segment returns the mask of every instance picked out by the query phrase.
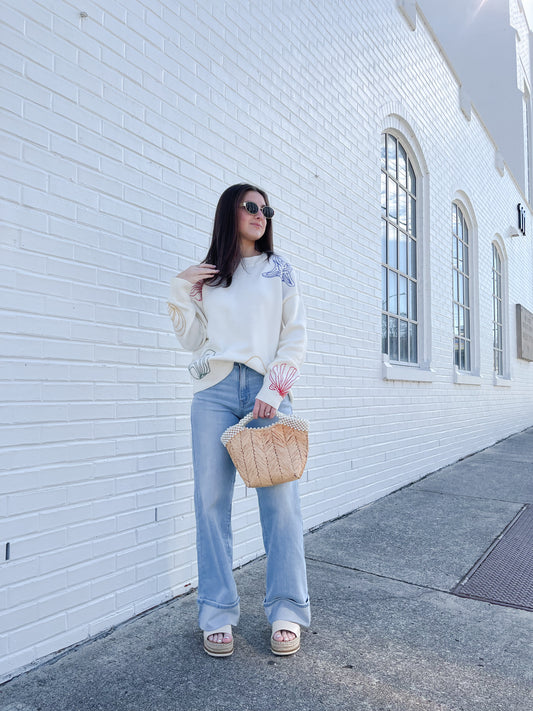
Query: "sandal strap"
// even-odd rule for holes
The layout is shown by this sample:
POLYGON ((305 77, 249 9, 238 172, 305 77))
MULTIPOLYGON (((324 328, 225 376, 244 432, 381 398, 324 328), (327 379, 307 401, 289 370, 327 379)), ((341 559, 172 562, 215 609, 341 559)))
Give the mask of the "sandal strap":
POLYGON ((216 634, 221 634, 228 635, 232 636, 232 626, 229 624, 214 630, 210 631, 203 631, 203 635, 205 640, 210 636, 216 634))
POLYGON ((298 638, 300 637, 300 625, 289 621, 277 620, 272 625, 272 635, 279 631, 284 630, 291 632, 298 638))

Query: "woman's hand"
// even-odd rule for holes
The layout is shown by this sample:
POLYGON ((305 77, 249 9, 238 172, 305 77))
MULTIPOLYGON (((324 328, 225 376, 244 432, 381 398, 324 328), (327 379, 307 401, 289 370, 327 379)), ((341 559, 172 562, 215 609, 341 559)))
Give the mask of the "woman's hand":
POLYGON ((202 263, 198 265, 192 265, 179 274, 178 273, 177 277, 188 281, 193 284, 195 284, 199 281, 203 281, 214 277, 219 271, 215 265, 207 264, 202 263))
POLYGON ((253 413, 253 419, 263 418, 270 419, 274 418, 277 412, 276 408, 256 398, 253 413))

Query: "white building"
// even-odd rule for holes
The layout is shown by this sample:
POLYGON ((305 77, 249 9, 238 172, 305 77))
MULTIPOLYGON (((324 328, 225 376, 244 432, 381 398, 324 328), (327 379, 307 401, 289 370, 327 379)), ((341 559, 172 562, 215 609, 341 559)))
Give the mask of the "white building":
MULTIPOLYGON (((195 585, 194 525, 188 415, 191 393, 186 354, 179 352, 165 308, 169 280, 177 271, 205 256, 217 197, 227 185, 244 180, 264 186, 276 208, 275 242, 300 272, 309 315, 309 358, 295 391, 297 411, 312 421, 311 454, 301 489, 306 529, 348 512, 533 423, 533 373, 530 317, 533 310, 533 230, 529 199, 530 94, 529 34, 519 0, 501 12, 511 21, 493 25, 494 56, 505 46, 496 102, 487 102, 482 67, 462 85, 462 64, 450 46, 435 3, 386 0, 264 0, 253 5, 243 0, 96 0, 81 7, 67 0, 6 0, 1 12, 1 211, 2 403, 0 579, 0 679, 5 679, 47 655, 108 628, 195 585), (510 23, 521 39, 509 55, 510 23), (516 306, 521 304, 521 327, 517 329, 516 306)), ((234 511, 235 559, 238 565, 262 553, 255 494, 237 488, 234 511)))

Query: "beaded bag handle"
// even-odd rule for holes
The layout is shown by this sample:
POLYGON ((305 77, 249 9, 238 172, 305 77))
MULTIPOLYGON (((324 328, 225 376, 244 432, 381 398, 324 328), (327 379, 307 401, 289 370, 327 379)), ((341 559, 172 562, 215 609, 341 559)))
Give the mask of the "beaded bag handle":
MULTIPOLYGON (((263 427, 253 428, 259 430, 268 429, 274 427, 280 423, 301 431, 309 432, 309 421, 295 415, 286 415, 278 411, 276 415, 278 421, 263 427)), ((220 438, 225 447, 233 437, 245 429, 249 422, 253 420, 253 412, 250 412, 236 424, 226 429, 220 438)))

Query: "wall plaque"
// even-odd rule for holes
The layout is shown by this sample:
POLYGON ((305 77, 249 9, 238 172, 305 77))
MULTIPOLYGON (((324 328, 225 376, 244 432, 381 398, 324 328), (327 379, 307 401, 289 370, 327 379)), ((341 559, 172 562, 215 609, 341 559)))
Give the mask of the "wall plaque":
POLYGON ((517 357, 529 361, 533 361, 533 314, 518 303, 516 306, 517 326, 517 357))

